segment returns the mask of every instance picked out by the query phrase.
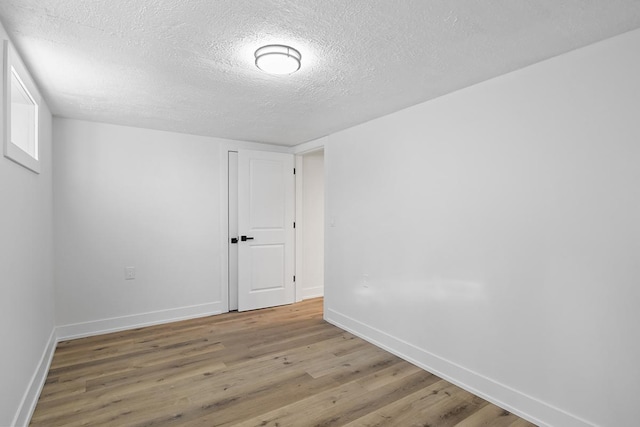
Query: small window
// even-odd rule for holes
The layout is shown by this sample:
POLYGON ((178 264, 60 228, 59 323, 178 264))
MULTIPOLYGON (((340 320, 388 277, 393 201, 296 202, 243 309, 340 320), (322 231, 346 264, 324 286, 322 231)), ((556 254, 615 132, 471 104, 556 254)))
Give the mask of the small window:
POLYGON ((4 41, 4 48, 3 89, 4 156, 37 173, 41 172, 40 168, 38 144, 38 110, 41 97, 26 68, 8 41, 4 41))

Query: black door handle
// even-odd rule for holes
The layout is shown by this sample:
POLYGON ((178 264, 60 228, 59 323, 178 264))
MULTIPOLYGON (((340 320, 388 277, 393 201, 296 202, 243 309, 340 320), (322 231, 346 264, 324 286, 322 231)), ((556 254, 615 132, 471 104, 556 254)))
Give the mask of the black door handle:
POLYGON ((241 237, 241 241, 253 240, 254 238, 255 237, 250 237, 243 235, 241 237))
POLYGON ((232 244, 237 244, 239 240, 237 237, 232 237, 234 238, 230 238, 232 239, 230 240, 232 244))

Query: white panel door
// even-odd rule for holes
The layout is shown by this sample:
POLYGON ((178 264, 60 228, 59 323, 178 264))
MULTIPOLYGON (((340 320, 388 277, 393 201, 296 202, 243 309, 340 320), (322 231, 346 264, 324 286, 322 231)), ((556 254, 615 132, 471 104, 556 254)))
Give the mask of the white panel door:
POLYGON ((293 303, 295 298, 294 275, 294 157, 290 154, 243 150, 238 151, 238 226, 240 237, 238 252, 238 310, 243 311, 293 303))

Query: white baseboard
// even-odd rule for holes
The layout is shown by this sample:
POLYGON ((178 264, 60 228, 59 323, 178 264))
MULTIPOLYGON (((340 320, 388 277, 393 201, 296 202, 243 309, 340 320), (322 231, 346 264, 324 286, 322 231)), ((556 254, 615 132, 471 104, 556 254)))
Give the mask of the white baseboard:
POLYGON ((158 311, 120 317, 60 326, 56 327, 52 331, 38 365, 31 379, 12 422, 12 426, 19 427, 28 425, 47 377, 56 346, 59 341, 96 335, 147 326, 172 322, 222 313, 223 307, 222 301, 158 311))
POLYGON ((38 400, 48 374, 48 373, 57 343, 55 329, 53 329, 44 350, 39 362, 20 403, 13 420, 12 425, 16 427, 21 426, 27 426, 35 409, 38 400))
POLYGON ((219 314, 223 312, 223 306, 222 302, 212 302, 203 304, 157 311, 112 318, 80 323, 58 326, 56 329, 58 341, 86 337, 142 327, 172 322, 211 315, 219 314))
POLYGON ((308 299, 320 297, 324 296, 324 287, 322 286, 317 286, 319 287, 306 288, 302 290, 302 298, 304 299, 308 299))
POLYGON ((325 320, 366 340, 470 392, 539 426, 586 427, 594 425, 578 417, 521 392, 431 353, 413 345, 329 308, 324 314, 325 320))

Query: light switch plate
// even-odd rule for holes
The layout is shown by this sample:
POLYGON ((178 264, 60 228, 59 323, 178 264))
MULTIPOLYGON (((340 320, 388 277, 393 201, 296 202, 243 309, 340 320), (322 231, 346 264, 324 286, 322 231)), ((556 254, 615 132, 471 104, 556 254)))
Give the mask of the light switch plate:
POLYGON ((136 278, 136 274, 135 267, 125 267, 125 280, 132 280, 136 278))

